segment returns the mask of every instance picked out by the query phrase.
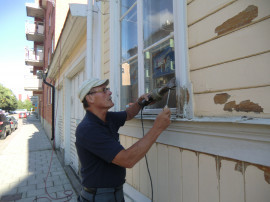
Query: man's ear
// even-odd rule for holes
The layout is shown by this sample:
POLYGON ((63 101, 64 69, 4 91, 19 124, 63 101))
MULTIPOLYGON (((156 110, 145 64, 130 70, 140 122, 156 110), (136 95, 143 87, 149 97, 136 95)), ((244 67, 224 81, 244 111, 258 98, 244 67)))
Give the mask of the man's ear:
POLYGON ((94 97, 90 95, 91 96, 87 96, 85 97, 87 102, 91 103, 91 105, 94 101, 94 97))

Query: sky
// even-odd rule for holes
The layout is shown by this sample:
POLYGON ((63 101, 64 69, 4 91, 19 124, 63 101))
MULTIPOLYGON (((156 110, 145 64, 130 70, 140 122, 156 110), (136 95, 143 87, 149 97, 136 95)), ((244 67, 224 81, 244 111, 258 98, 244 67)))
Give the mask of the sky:
POLYGON ((18 94, 27 94, 32 95, 32 92, 28 91, 24 91, 24 75, 31 75, 29 69, 30 66, 25 66, 25 46, 28 46, 29 48, 33 48, 33 42, 26 40, 25 28, 25 24, 26 20, 32 20, 34 19, 26 16, 26 8, 25 3, 33 3, 35 0, 0 0, 0 64, 0 83, 5 87, 11 89, 18 99, 18 94))

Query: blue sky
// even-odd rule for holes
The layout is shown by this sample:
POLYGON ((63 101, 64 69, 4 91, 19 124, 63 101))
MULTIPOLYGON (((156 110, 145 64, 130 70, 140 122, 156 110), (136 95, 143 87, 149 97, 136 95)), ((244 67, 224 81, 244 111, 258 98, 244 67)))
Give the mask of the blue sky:
POLYGON ((33 0, 0 0, 0 36, 0 83, 4 85, 7 88, 11 89, 16 96, 19 94, 30 94, 24 91, 24 75, 30 74, 29 69, 28 71, 29 66, 25 66, 25 56, 24 47, 27 46, 31 48, 33 47, 33 42, 27 41, 25 33, 25 21, 34 19, 26 16, 26 11, 25 2, 30 3, 35 1, 33 0))

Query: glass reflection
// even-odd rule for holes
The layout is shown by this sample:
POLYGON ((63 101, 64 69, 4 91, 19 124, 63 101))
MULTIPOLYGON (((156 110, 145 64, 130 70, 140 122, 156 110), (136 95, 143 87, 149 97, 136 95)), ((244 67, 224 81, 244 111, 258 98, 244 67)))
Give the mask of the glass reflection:
POLYGON ((138 46, 137 37, 137 16, 136 5, 123 19, 121 22, 121 41, 122 61, 124 61, 133 56, 137 54, 137 44, 138 46))
POLYGON ((122 71, 121 78, 121 103, 121 110, 123 110, 127 108, 128 106, 136 101, 138 97, 138 64, 137 59, 138 58, 134 59, 129 62, 123 63, 121 67, 121 73, 122 71))
POLYGON ((137 1, 135 0, 121 0, 121 16, 127 12, 127 10, 137 1))
POLYGON ((149 46, 163 38, 167 36, 172 32, 174 31, 173 28, 173 0, 143 0, 143 17, 144 21, 143 24, 144 44, 144 48, 148 47, 149 46))
MULTIPOLYGON (((171 39, 145 52, 144 56, 145 62, 145 93, 151 92, 154 88, 159 88, 167 84, 175 75, 175 68, 174 47, 174 43, 173 39, 171 39)), ((145 107, 149 109, 158 108, 162 108, 166 105, 167 97, 166 93, 162 100, 153 105, 145 107)), ((171 108, 176 108, 176 95, 175 90, 171 90, 168 106, 171 108)))

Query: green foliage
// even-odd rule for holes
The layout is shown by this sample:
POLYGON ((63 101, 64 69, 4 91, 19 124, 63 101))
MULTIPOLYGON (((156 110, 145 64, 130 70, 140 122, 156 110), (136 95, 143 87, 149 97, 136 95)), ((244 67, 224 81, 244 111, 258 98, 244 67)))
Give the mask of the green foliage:
POLYGON ((31 111, 31 108, 33 108, 33 105, 31 101, 27 100, 25 100, 24 103, 24 108, 28 109, 27 110, 27 111, 31 111))
POLYGON ((27 109, 27 111, 31 111, 31 108, 34 108, 32 102, 28 100, 26 100, 23 102, 19 100, 18 102, 18 106, 17 109, 27 109))
POLYGON ((0 109, 8 111, 12 111, 16 109, 17 109, 18 104, 17 103, 17 99, 13 92, 9 89, 5 87, 1 84, 0 85, 0 109))
POLYGON ((18 100, 17 105, 18 103, 17 109, 25 109, 24 104, 21 100, 18 100))

